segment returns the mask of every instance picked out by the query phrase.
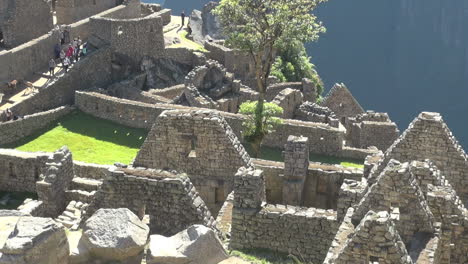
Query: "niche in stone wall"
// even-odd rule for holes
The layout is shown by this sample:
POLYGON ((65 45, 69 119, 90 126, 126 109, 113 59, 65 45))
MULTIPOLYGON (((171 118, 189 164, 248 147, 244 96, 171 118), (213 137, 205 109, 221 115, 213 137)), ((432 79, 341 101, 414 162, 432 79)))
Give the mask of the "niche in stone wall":
POLYGON ((14 164, 10 162, 9 165, 9 176, 12 178, 16 178, 17 176, 15 172, 14 164))
POLYGON ((119 36, 123 34, 123 30, 122 26, 118 26, 117 32, 117 36, 118 34, 119 36))
POLYGON ((188 153, 188 157, 191 158, 196 158, 197 156, 196 150, 197 146, 197 137, 194 135, 193 134, 190 138, 190 152, 188 153))
POLYGON ((225 195, 223 185, 219 186, 221 187, 216 187, 215 190, 215 204, 222 203, 225 201, 225 195))

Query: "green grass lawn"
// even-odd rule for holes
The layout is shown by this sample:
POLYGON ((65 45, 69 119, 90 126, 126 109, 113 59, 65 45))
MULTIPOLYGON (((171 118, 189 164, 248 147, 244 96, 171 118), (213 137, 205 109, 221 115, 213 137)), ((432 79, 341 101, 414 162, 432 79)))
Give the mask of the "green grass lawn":
MULTIPOLYGON (((337 164, 346 167, 360 168, 364 168, 364 161, 360 160, 343 158, 328 156, 309 153, 309 160, 313 162, 317 162, 329 164, 337 164)), ((260 157, 261 159, 284 162, 282 155, 282 150, 278 148, 274 148, 262 146, 260 157)), ((248 153, 251 154, 253 153, 251 146, 248 144, 243 144, 248 153)))
POLYGON ((35 152, 39 151, 52 152, 60 148, 65 145, 71 150, 74 160, 98 164, 111 165, 117 162, 128 164, 135 158, 148 133, 146 130, 126 127, 106 120, 99 119, 79 111, 76 111, 60 119, 51 126, 7 147, 29 152, 35 152))

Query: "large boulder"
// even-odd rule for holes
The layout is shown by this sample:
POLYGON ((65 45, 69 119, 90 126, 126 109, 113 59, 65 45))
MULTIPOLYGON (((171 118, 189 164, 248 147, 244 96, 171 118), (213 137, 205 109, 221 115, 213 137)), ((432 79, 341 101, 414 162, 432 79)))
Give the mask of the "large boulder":
POLYGON ((38 264, 68 264, 69 248, 67 237, 64 228, 60 226, 51 218, 43 218, 27 216, 20 217, 14 216, 4 216, 0 218, 0 245, 0 264, 27 264, 31 263, 38 264), (9 232, 8 236, 5 235, 9 232))
POLYGON ((100 209, 93 214, 85 223, 83 230, 83 234, 82 238, 85 245, 89 250, 91 255, 104 260, 125 260, 140 255, 148 241, 149 227, 145 224, 132 212, 128 209, 124 208, 118 209, 100 209))
POLYGON ((150 238, 150 245, 147 254, 147 264, 184 264, 188 263, 193 264, 216 264, 228 258, 228 255, 213 230, 207 227, 200 225, 194 225, 186 229, 171 237, 166 237, 158 235, 152 235, 150 238))

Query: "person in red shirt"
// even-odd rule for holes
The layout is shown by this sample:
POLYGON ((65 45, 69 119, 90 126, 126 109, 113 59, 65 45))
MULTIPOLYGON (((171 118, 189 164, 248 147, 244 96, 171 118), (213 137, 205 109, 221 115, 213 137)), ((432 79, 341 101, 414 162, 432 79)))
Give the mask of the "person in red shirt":
POLYGON ((70 44, 68 49, 66 53, 66 58, 67 56, 70 60, 71 63, 73 61, 74 49, 72 45, 70 44))

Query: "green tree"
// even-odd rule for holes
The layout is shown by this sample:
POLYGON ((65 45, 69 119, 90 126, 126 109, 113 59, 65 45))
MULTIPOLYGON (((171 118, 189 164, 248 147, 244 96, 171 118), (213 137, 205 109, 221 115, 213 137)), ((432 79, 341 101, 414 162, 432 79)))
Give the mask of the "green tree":
POLYGON ((264 118, 265 93, 268 79, 270 75, 277 51, 288 43, 296 42, 303 43, 317 40, 320 33, 325 32, 325 28, 312 12, 318 5, 327 0, 221 0, 219 5, 212 11, 218 17, 226 37, 226 45, 233 48, 246 52, 250 55, 254 63, 259 96, 254 115, 255 124, 254 131, 248 138, 254 147, 259 149, 265 135, 264 118))
POLYGON ((260 131, 261 137, 258 136, 257 125, 256 108, 257 110, 258 101, 247 101, 240 105, 239 113, 244 114, 246 118, 243 123, 243 128, 242 135, 248 142, 252 143, 252 147, 254 152, 254 157, 258 158, 260 156, 261 148, 261 142, 265 136, 270 133, 274 132, 275 128, 282 123, 282 119, 277 116, 283 115, 283 108, 273 103, 264 103, 264 105, 261 122, 262 124, 262 130, 260 131))
POLYGON ((295 41, 297 42, 291 42, 280 49, 272 67, 271 75, 277 77, 282 82, 298 82, 305 78, 307 78, 313 81, 317 88, 317 95, 321 95, 323 91, 323 83, 316 70, 315 65, 311 63, 303 43, 295 41))

